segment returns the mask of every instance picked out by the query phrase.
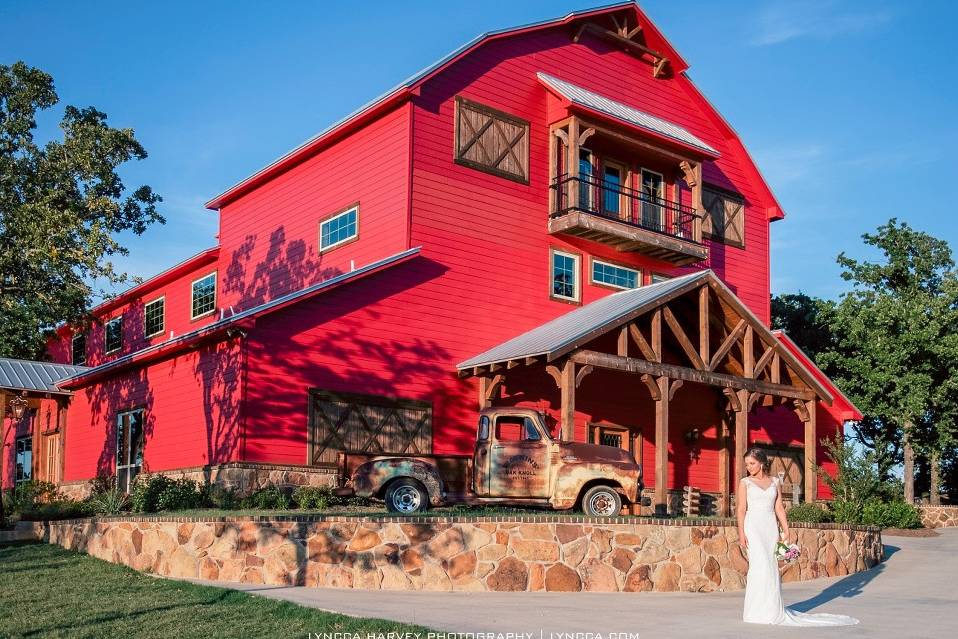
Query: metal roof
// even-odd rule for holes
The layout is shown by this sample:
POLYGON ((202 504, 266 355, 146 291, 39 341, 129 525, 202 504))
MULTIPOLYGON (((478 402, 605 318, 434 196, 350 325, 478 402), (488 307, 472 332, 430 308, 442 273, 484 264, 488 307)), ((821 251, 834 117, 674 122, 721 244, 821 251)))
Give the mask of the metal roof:
POLYGON ((643 309, 654 306, 659 300, 710 275, 711 271, 705 270, 642 287, 614 293, 570 312, 486 351, 457 365, 460 370, 527 357, 561 354, 564 349, 580 340, 614 325, 630 315, 641 313, 643 309))
POLYGON ((226 328, 245 319, 252 318, 281 308, 323 291, 364 276, 380 269, 398 264, 420 253, 422 247, 414 247, 359 268, 336 276, 318 283, 279 297, 267 302, 219 320, 190 332, 132 353, 92 368, 74 367, 82 369, 60 381, 73 383, 88 375, 95 375, 108 370, 121 367, 152 353, 179 345, 226 328))
POLYGON ((540 81, 573 103, 600 112, 638 127, 658 134, 717 156, 719 152, 681 126, 606 97, 543 72, 537 72, 540 81))
POLYGON ((57 385, 58 381, 89 370, 87 367, 58 364, 47 362, 0 358, 0 388, 21 391, 30 391, 63 394, 70 393, 60 390, 57 385))

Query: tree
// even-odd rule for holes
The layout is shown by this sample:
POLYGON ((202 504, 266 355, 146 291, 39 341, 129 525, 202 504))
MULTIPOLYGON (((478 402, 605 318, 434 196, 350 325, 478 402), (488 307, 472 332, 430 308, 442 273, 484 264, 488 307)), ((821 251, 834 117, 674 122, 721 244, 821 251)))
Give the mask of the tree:
MULTIPOLYGON (((954 388, 958 348, 954 347, 956 292, 954 263, 947 243, 892 219, 873 234, 862 235, 865 243, 880 250, 884 256, 881 262, 858 261, 840 253, 837 261, 844 269, 842 277, 853 284, 853 290, 844 295, 836 307, 831 327, 836 337, 835 349, 822 355, 823 361, 841 386, 880 429, 892 426, 901 433, 905 499, 914 502, 915 449, 933 456, 948 439, 940 437, 935 418, 953 415, 954 388)), ((952 429, 942 425, 943 433, 952 429)))
POLYGON ((116 170, 129 160, 142 160, 148 155, 131 130, 108 127, 105 114, 92 107, 80 108, 66 105, 61 122, 62 139, 41 144, 34 140, 37 112, 54 107, 59 101, 50 75, 18 61, 11 66, 0 65, 0 326, 0 355, 33 359, 43 357, 45 333, 61 321, 82 321, 94 298, 93 281, 114 285, 126 281, 127 276, 115 269, 109 258, 128 253, 115 237, 121 232, 143 233, 150 224, 165 221, 155 208, 161 198, 145 185, 128 192, 116 170))

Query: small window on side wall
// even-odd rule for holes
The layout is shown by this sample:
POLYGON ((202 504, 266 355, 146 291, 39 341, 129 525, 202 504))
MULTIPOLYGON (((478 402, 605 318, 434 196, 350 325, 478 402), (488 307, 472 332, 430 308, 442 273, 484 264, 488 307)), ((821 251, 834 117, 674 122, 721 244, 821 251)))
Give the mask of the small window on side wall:
POLYGON ((618 289, 631 289, 636 288, 642 285, 642 272, 636 269, 628 268, 596 259, 592 259, 592 280, 593 284, 610 287, 618 289))
POLYGON ((327 251, 358 238, 358 222, 359 206, 355 205, 330 217, 320 223, 320 252, 327 251))
POLYGON ((551 256, 551 280, 550 284, 551 296, 556 299, 563 301, 578 303, 580 299, 579 270, 580 255, 553 250, 551 256))
POLYGON ((703 234, 715 241, 740 248, 745 248, 745 231, 744 224, 745 212, 744 199, 735 194, 706 186, 702 193, 703 205, 706 212, 702 225, 703 234))
POLYGON ((191 319, 197 319, 214 312, 216 305, 216 271, 195 281, 191 284, 191 319))
POLYGON ((71 341, 71 363, 76 366, 81 366, 86 364, 86 334, 81 333, 74 335, 71 341))
POLYGON ((508 179, 527 184, 529 180, 529 122, 515 116, 461 97, 456 97, 454 156, 456 163, 508 179))
POLYGON ((123 316, 118 316, 105 323, 104 328, 105 338, 104 336, 105 353, 108 354, 118 351, 122 347, 123 325, 123 316))
POLYGON ((146 304, 144 308, 144 333, 146 337, 151 337, 163 333, 165 328, 165 298, 161 297, 146 304))

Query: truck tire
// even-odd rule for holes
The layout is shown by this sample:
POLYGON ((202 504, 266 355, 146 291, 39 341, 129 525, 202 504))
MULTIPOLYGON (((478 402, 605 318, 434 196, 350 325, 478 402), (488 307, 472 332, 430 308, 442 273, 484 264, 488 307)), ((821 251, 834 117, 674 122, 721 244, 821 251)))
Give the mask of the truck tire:
POLYGON ((420 482, 410 478, 401 478, 390 483, 385 494, 385 502, 388 511, 398 513, 407 514, 425 511, 429 505, 429 495, 420 482))
POLYGON ((582 498, 581 507, 583 513, 589 516, 618 516, 622 507, 622 501, 620 496, 613 487, 602 485, 598 485, 592 487, 585 492, 582 498))

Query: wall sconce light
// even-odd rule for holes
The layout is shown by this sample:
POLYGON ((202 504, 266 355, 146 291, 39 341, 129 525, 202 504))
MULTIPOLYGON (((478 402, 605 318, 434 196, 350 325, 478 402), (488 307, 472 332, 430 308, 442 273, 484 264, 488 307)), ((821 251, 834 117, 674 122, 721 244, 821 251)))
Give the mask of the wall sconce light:
POLYGON ((683 438, 689 449, 689 456, 691 461, 697 461, 699 457, 699 448, 698 443, 701 436, 701 432, 698 428, 694 428, 684 433, 683 438))
POLYGON ((8 409, 10 414, 17 420, 22 418, 28 405, 28 401, 25 396, 14 396, 8 403, 8 409))

